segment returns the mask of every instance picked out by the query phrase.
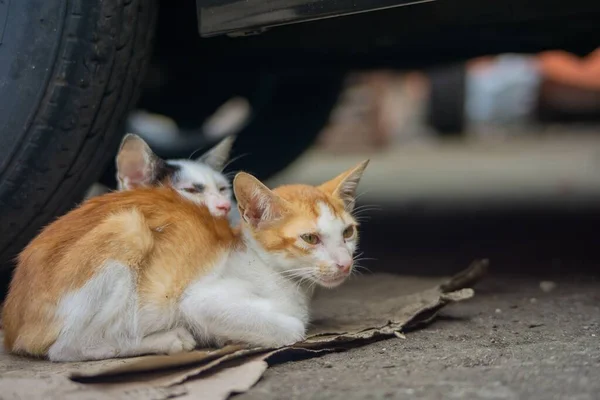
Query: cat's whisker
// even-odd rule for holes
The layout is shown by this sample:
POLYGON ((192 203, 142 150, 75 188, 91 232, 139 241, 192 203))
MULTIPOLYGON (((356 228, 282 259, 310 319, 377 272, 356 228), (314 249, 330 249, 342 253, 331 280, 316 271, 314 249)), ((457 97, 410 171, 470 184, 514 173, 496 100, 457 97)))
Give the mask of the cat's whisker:
POLYGON ((383 209, 382 207, 374 205, 368 205, 370 206, 365 205, 353 210, 352 213, 352 215, 359 215, 365 212, 378 211, 382 211, 383 209))
POLYGON ((371 219, 371 215, 369 214, 365 214, 366 212, 367 211, 356 214, 351 215, 357 220, 364 219, 371 219))
POLYGON ((378 211, 382 211, 383 210, 381 207, 371 206, 369 207, 364 207, 359 209, 353 210, 352 215, 357 216, 355 215, 360 215, 366 212, 378 211))
POLYGON ((303 277, 304 275, 305 274, 295 273, 287 273, 289 274, 280 273, 279 277, 281 281, 289 281, 294 279, 303 277))
POLYGON ((355 196, 354 199, 355 202, 359 200, 360 198, 366 194, 370 193, 372 191, 370 190, 365 190, 355 196))
POLYGON ((298 276, 290 276, 280 277, 283 278, 279 281, 282 282, 296 282, 306 278, 307 277, 300 275, 296 275, 298 276))
POLYGON ((362 265, 355 264, 353 267, 353 271, 361 271, 371 272, 370 269, 362 265))
POLYGON ((301 270, 310 270, 314 267, 298 267, 300 268, 288 269, 282 272, 296 271, 301 270))
POLYGON ((249 153, 244 153, 232 158, 222 167, 221 171, 225 170, 226 168, 234 162, 237 161, 242 158, 249 155, 249 153))
POLYGON ((290 280, 301 279, 305 277, 307 275, 303 273, 295 273, 293 274, 289 274, 281 275, 281 278, 284 280, 290 280))
POLYGON ((362 257, 364 253, 365 252, 359 252, 353 256, 353 259, 355 262, 365 260, 379 260, 375 258, 366 257, 362 257))
POLYGON ((347 212, 351 210, 356 204, 360 198, 361 197, 370 192, 369 190, 366 190, 361 193, 355 196, 345 207, 345 209, 347 212))
MULTIPOLYGON (((296 288, 300 287, 304 281, 310 279, 305 272, 310 272, 308 271, 285 271, 281 273, 277 280, 279 282, 292 282, 296 288)), ((299 270, 305 270, 308 268, 303 268, 299 270)))
POLYGON ((375 207, 380 207, 380 205, 379 204, 371 203, 373 204, 369 203, 364 203, 366 204, 362 204, 356 207, 355 209, 358 209, 366 207, 372 207, 377 206, 375 207))
POLYGON ((358 258, 354 259, 354 262, 369 261, 378 261, 378 259, 374 258, 366 257, 362 257, 364 258, 358 258))
POLYGON ((352 216, 357 220, 367 220, 372 218, 372 215, 373 211, 378 211, 376 210, 360 210, 362 211, 357 214, 353 214, 352 216))
POLYGON ((188 160, 192 160, 193 157, 200 151, 204 149, 205 149, 204 145, 203 147, 200 147, 196 149, 189 155, 188 160))
POLYGON ((302 268, 292 269, 281 272, 281 274, 286 275, 291 274, 295 274, 303 272, 310 272, 312 269, 312 267, 304 267, 302 268))

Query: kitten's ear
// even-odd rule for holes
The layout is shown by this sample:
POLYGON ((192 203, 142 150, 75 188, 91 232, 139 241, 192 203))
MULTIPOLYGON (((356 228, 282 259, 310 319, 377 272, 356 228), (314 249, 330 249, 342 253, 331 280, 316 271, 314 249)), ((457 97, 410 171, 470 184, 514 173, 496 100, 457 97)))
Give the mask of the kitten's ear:
POLYGON ((126 190, 138 187, 152 184, 156 179, 162 166, 164 165, 164 161, 152 152, 150 148, 142 138, 134 134, 129 133, 123 138, 116 160, 118 186, 120 190, 126 190))
POLYGON ((197 161, 205 164, 218 171, 221 171, 224 167, 229 158, 232 146, 235 140, 235 136, 232 135, 225 138, 207 152, 198 158, 197 161))
POLYGON ((286 202, 274 193, 256 178, 248 173, 240 172, 235 177, 233 181, 233 188, 242 220, 256 228, 261 224, 272 222, 281 218, 287 210, 286 202))
POLYGON ((365 169, 370 161, 367 159, 353 168, 342 173, 333 179, 320 185, 319 188, 327 193, 339 198, 343 201, 347 210, 351 212, 354 207, 356 190, 365 169))

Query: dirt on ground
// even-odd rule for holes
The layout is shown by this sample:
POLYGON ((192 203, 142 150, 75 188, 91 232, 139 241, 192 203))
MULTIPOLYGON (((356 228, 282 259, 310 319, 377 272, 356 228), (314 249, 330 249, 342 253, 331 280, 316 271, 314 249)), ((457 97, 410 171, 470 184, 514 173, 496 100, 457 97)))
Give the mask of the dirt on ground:
POLYGON ((540 280, 533 277, 502 277, 491 275, 477 287, 477 296, 470 301, 448 307, 435 323, 425 329, 407 334, 405 339, 386 340, 342 353, 327 355, 321 358, 289 363, 270 368, 258 385, 238 398, 242 400, 293 399, 445 399, 597 399, 600 391, 600 280, 593 278, 569 278, 565 281, 555 281, 556 287, 544 282, 540 288, 540 280))

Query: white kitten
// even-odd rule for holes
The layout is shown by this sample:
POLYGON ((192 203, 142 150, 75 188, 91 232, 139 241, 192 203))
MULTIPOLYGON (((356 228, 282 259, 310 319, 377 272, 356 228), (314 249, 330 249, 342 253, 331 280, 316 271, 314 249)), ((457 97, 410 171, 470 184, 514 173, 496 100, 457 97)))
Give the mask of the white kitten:
POLYGON ((123 139, 116 159, 118 190, 128 190, 136 187, 147 186, 168 185, 180 190, 189 199, 207 206, 211 214, 217 217, 227 215, 231 209, 232 203, 232 195, 231 186, 226 176, 221 172, 229 158, 230 153, 235 137, 227 137, 203 155, 193 160, 164 160, 154 154, 146 142, 140 137, 134 134, 127 134, 123 139))

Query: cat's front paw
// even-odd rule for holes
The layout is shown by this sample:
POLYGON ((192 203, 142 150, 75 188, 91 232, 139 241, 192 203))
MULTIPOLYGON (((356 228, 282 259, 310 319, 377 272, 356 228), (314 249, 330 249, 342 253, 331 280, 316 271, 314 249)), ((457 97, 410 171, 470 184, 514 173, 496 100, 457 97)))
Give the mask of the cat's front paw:
POLYGON ((100 346, 93 348, 85 349, 83 353, 84 357, 89 360, 98 360, 109 359, 117 357, 118 353, 117 349, 113 347, 107 346, 100 346))
POLYGON ((170 332, 169 333, 171 337, 171 342, 169 347, 167 350, 167 354, 173 354, 190 351, 194 349, 197 345, 196 341, 189 331, 184 328, 180 327, 170 332))
POLYGON ((281 347, 291 345, 304 340, 306 337, 306 324, 299 319, 294 317, 284 316, 286 317, 281 318, 281 322, 279 332, 271 338, 272 342, 271 346, 276 347, 281 347))

